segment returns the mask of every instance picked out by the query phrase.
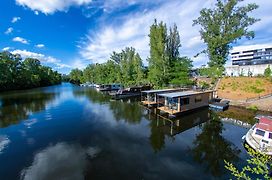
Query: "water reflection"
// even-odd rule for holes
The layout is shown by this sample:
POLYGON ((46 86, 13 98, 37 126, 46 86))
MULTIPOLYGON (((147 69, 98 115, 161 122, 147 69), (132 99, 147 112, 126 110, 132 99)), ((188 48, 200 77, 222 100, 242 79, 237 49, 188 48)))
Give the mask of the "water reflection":
POLYGON ((80 97, 84 96, 88 98, 92 103, 96 103, 101 104, 108 103, 110 99, 111 98, 107 95, 103 93, 99 92, 94 89, 90 88, 80 88, 80 89, 73 91, 73 95, 76 97, 80 97))
POLYGON ((233 144, 225 139, 222 135, 223 128, 223 124, 220 120, 219 116, 215 113, 211 111, 211 120, 205 123, 202 129, 202 132, 195 137, 197 138, 193 141, 194 146, 192 150, 194 158, 197 162, 207 165, 207 171, 209 171, 215 176, 221 176, 223 173, 224 167, 223 169, 224 164, 223 163, 225 159, 229 162, 234 162, 238 160, 239 154, 241 151, 233 144))
POLYGON ((21 173, 21 179, 28 180, 32 180, 36 179, 43 180, 57 180, 62 179, 69 180, 73 180, 78 179, 76 180, 84 179, 84 171, 88 163, 88 158, 94 158, 98 154, 100 150, 94 147, 89 147, 85 148, 79 145, 72 144, 63 143, 57 143, 56 145, 48 147, 35 155, 32 165, 28 167, 23 169, 21 173))
POLYGON ((160 151, 164 148, 165 144, 165 140, 166 136, 171 138, 173 142, 174 140, 174 136, 185 131, 190 129, 196 126, 201 126, 201 124, 209 120, 209 110, 207 108, 201 109, 196 113, 194 113, 186 114, 181 117, 173 119, 169 119, 159 115, 160 114, 150 115, 148 116, 151 121, 150 124, 151 133, 149 138, 150 142, 151 145, 155 153, 159 152, 160 151))
POLYGON ((10 143, 11 142, 9 138, 7 137, 9 136, 4 135, 0 135, 0 155, 4 150, 10 143))
POLYGON ((127 100, 117 101, 111 101, 109 105, 110 111, 111 109, 114 116, 117 121, 123 120, 128 123, 133 124, 139 124, 141 121, 142 116, 142 112, 143 110, 141 106, 139 106, 138 101, 135 100, 137 99, 125 99, 127 100))
POLYGON ((0 107, 0 127, 6 127, 12 124, 16 124, 20 122, 20 121, 24 119, 28 119, 29 115, 32 113, 41 111, 45 109, 46 108, 46 104, 52 101, 56 98, 56 93, 50 93, 39 91, 37 91, 33 93, 15 93, 1 96, 0 98, 2 103, 2 107, 0 107))

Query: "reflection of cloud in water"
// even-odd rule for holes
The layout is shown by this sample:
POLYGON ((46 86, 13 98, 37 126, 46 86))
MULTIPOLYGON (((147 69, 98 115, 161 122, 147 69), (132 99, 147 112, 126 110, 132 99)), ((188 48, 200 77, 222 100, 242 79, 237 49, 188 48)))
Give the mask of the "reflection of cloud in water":
POLYGON ((51 116, 50 112, 46 111, 45 118, 45 120, 52 120, 52 114, 51 116))
POLYGON ((28 180, 38 179, 43 180, 66 179, 64 180, 84 179, 84 170, 87 163, 87 155, 92 158, 93 158, 99 153, 99 149, 90 147, 84 148, 78 145, 71 145, 64 143, 59 143, 55 145, 48 147, 35 155, 34 160, 31 166, 22 170, 21 179, 28 180))
POLYGON ((0 135, 0 155, 3 151, 8 145, 11 141, 9 140, 8 136, 4 135, 0 135))
POLYGON ((25 121, 24 124, 26 126, 28 127, 26 128, 31 128, 32 125, 36 123, 37 123, 37 119, 33 118, 35 119, 30 119, 25 121))

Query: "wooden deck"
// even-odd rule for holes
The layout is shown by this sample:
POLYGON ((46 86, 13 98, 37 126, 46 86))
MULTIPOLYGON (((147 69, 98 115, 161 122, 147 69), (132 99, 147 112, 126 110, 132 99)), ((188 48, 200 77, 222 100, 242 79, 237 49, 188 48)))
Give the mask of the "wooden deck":
POLYGON ((158 104, 158 102, 152 101, 140 101, 145 105, 154 105, 158 104))
POLYGON ((158 109, 172 115, 179 113, 181 112, 176 110, 171 109, 166 106, 160 106, 162 107, 158 107, 158 109))

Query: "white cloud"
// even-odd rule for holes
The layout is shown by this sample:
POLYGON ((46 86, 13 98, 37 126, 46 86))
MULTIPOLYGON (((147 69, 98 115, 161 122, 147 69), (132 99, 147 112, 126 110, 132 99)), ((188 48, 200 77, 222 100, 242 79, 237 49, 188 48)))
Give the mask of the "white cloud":
POLYGON ((38 11, 34 11, 35 15, 39 15, 39 12, 38 11))
POLYGON ((12 17, 14 18, 10 21, 13 23, 15 23, 21 19, 20 17, 12 17))
POLYGON ((149 37, 148 37, 150 25, 153 23, 155 18, 159 21, 161 20, 171 26, 176 23, 181 36, 182 46, 181 51, 181 55, 187 55, 192 57, 199 52, 204 45, 200 39, 199 32, 197 27, 192 28, 192 20, 198 17, 198 12, 204 7, 210 6, 210 1, 206 1, 205 3, 194 2, 187 0, 183 2, 175 1, 167 2, 155 10, 149 10, 144 13, 140 12, 136 14, 127 15, 123 22, 113 25, 108 25, 100 29, 94 34, 92 30, 87 36, 87 41, 82 44, 80 50, 80 54, 85 58, 100 63, 104 62, 109 58, 109 54, 113 51, 119 51, 127 46, 131 46, 136 48, 137 52, 139 52, 142 58, 145 60, 149 54, 149 37), (191 50, 194 49, 194 52, 191 50))
POLYGON ((57 65, 56 69, 60 69, 67 68, 71 69, 75 67, 65 64, 59 63, 54 63, 57 65))
POLYGON ((44 48, 46 46, 43 44, 38 44, 36 45, 35 46, 35 47, 40 48, 44 48))
POLYGON ((61 61, 51 56, 47 56, 43 54, 33 52, 25 50, 20 50, 18 49, 16 50, 11 51, 12 54, 20 54, 23 59, 28 58, 34 58, 38 59, 42 62, 53 63, 58 63, 61 61))
MULTIPOLYGON (((192 27, 192 21, 199 16, 199 12, 202 8, 215 6, 213 0, 204 1, 198 0, 195 1, 187 0, 182 1, 174 0, 161 4, 158 8, 148 9, 142 12, 131 14, 125 14, 124 16, 115 18, 111 17, 111 24, 101 24, 101 28, 95 31, 91 30, 89 32, 86 36, 86 40, 80 44, 79 51, 83 58, 91 60, 93 62, 97 62, 101 63, 106 61, 112 51, 119 51, 127 46, 133 46, 140 54, 144 61, 148 55, 149 57, 149 26, 153 23, 155 18, 159 21, 161 20, 171 27, 176 22, 180 34, 182 47, 181 46, 180 53, 182 56, 186 55, 193 59, 193 65, 198 66, 205 64, 208 60, 207 55, 202 55, 194 59, 195 55, 203 50, 206 46, 201 39, 199 32, 200 26, 196 26, 192 27), (117 18, 118 23, 115 22, 117 18)), ((245 43, 264 43, 272 40, 271 38, 267 38, 268 34, 272 32, 272 21, 269 21, 272 17, 271 11, 272 1, 261 1, 257 3, 261 6, 250 15, 257 18, 263 19, 248 29, 256 31, 256 38, 250 41, 244 40, 237 41, 240 43, 233 46, 245 43), (264 30, 267 34, 261 34, 264 30)), ((102 5, 106 11, 112 10, 110 4, 118 0, 112 0, 102 5)), ((244 1, 244 3, 256 2, 255 0, 244 1)), ((122 2, 120 6, 125 5, 122 2)))
POLYGON ((38 0, 40 1, 34 0, 16 0, 16 3, 19 5, 30 8, 37 16, 37 12, 41 12, 45 14, 52 14, 58 11, 66 11, 72 6, 78 6, 85 5, 92 2, 92 0, 49 0, 38 0))
MULTIPOLYGON (((77 65, 75 64, 71 65, 68 65, 60 62, 62 61, 54 57, 45 55, 40 53, 33 52, 25 50, 21 50, 17 49, 10 52, 13 54, 20 54, 23 59, 28 58, 34 58, 39 60, 43 63, 51 63, 51 65, 50 66, 54 68, 52 69, 61 69, 66 68, 70 69, 78 67, 81 67, 83 70, 83 65, 81 64, 77 65)), ((76 61, 75 62, 76 64, 76 61)))
POLYGON ((11 27, 10 27, 5 31, 5 35, 6 33, 7 35, 12 33, 14 29, 11 27))
POLYGON ((4 51, 8 51, 12 48, 10 47, 5 47, 1 50, 4 51))
POLYGON ((13 38, 14 43, 15 42, 19 42, 25 44, 29 44, 28 40, 25 39, 21 37, 17 37, 13 38))

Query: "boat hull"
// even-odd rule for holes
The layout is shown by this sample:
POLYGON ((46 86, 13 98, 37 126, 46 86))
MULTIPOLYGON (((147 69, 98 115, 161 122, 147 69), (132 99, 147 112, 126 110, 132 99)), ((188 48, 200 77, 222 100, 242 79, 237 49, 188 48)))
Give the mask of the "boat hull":
POLYGON ((263 149, 259 148, 262 146, 260 146, 261 138, 257 138, 252 136, 253 130, 253 126, 247 133, 244 138, 246 143, 253 149, 258 152, 268 155, 272 155, 271 147, 270 147, 263 149))

